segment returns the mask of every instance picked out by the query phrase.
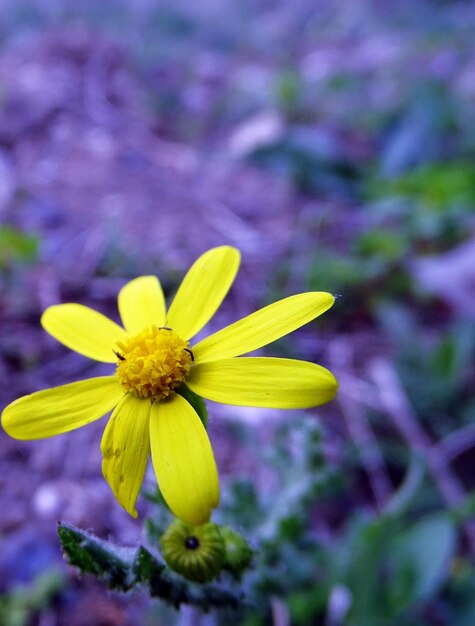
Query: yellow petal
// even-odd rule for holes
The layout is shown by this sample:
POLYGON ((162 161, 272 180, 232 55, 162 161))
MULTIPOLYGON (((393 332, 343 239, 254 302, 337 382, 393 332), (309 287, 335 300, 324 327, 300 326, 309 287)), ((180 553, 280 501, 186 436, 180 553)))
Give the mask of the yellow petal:
POLYGON ((114 351, 117 341, 126 341, 128 336, 125 330, 104 315, 86 306, 72 303, 50 306, 42 315, 41 322, 44 329, 55 338, 69 348, 90 358, 100 361, 113 363, 117 361, 114 351))
POLYGON ((149 422, 151 401, 135 397, 128 393, 116 407, 105 429, 101 443, 101 449, 103 457, 102 468, 103 474, 116 498, 130 515, 137 517, 135 505, 144 477, 150 448, 149 439, 149 422))
POLYGON ((194 365, 186 382, 194 392, 210 400, 223 403, 244 406, 279 408, 307 408, 328 402, 335 396, 337 389, 337 382, 332 373, 319 365, 303 361, 279 358, 251 357, 241 357, 194 365))
POLYGON ((221 246, 208 251, 198 258, 186 275, 177 292, 167 315, 167 324, 183 339, 188 340, 201 330, 217 310, 232 284, 239 267, 240 259, 240 254, 237 249, 227 246, 221 246))
POLYGON ((195 362, 225 359, 247 353, 264 346, 295 330, 323 313, 333 305, 334 298, 331 294, 323 292, 310 292, 292 296, 271 304, 217 332, 211 335, 193 347, 195 362))
POLYGON ((127 283, 120 291, 118 297, 118 304, 122 322, 129 333, 136 334, 148 327, 154 325, 163 326, 165 318, 165 301, 162 289, 159 280, 154 276, 141 276, 127 283))
POLYGON ((175 394, 171 400, 153 403, 150 420, 150 435, 152 460, 159 486, 165 500, 174 514, 186 523, 197 525, 207 522, 210 517, 211 509, 217 506, 219 501, 219 487, 217 470, 211 446, 205 429, 197 414, 191 406, 182 396, 175 394))
POLYGON ((13 438, 26 440, 45 438, 67 432, 87 424, 103 416, 117 404, 124 394, 124 389, 114 376, 107 376, 88 379, 36 392, 18 399, 6 407, 2 415, 2 424, 4 429, 13 438))

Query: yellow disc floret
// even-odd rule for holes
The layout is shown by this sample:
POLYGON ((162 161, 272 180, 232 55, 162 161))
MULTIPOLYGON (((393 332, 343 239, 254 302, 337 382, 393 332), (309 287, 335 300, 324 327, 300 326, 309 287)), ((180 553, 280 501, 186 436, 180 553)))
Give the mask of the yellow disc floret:
POLYGON ((167 398, 186 378, 193 360, 192 353, 188 346, 188 342, 183 340, 171 329, 163 327, 152 326, 124 342, 118 342, 118 361, 116 373, 119 380, 126 389, 138 397, 160 400, 167 398))

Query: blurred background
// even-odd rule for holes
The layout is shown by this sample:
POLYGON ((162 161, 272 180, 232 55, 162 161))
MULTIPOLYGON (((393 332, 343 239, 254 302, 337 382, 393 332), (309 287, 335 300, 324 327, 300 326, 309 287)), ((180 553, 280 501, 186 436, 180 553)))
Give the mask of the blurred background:
MULTIPOLYGON (((235 284, 209 329, 214 330, 279 298, 306 290, 327 290, 338 295, 335 306, 320 319, 265 350, 265 354, 313 360, 331 369, 340 380, 340 396, 327 407, 305 412, 305 419, 319 428, 321 478, 305 528, 293 509, 275 537, 290 548, 276 563, 278 577, 267 590, 268 609, 239 618, 244 625, 469 626, 475 623, 475 477, 475 359, 475 3, 437 0, 382 2, 366 0, 240 0, 188 2, 181 0, 88 0, 78 3, 55 0, 0 0, 0 406, 35 390, 110 371, 66 350, 43 332, 38 319, 46 306, 69 301, 85 303, 117 319, 116 294, 125 281, 144 273, 158 274, 169 297, 196 256, 214 245, 231 244, 242 250, 243 264, 235 284), (315 547, 309 562, 297 548, 305 533, 315 547)), ((1 626, 116 626, 165 623, 219 623, 186 610, 163 617, 160 607, 144 595, 114 595, 92 578, 79 578, 63 563, 56 534, 56 520, 68 521, 124 545, 135 545, 142 527, 116 504, 99 470, 102 422, 50 440, 22 443, 0 434, 0 618, 1 626)), ((210 405, 210 433, 223 482, 253 477, 258 488, 268 489, 268 469, 257 451, 275 448, 280 426, 304 419, 291 413, 210 405)), ((142 497, 139 510, 143 516, 148 504, 142 497)))

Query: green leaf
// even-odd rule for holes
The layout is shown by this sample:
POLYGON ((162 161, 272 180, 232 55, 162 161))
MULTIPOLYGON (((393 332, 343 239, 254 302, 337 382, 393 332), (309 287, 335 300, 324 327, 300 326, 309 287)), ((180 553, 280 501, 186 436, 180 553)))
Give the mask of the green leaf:
POLYGON ((392 495, 385 508, 385 513, 389 515, 400 516, 405 512, 413 501, 418 491, 422 485, 426 472, 426 462, 424 457, 420 453, 415 453, 411 455, 409 467, 403 481, 396 491, 392 495))
POLYGON ((207 428, 208 413, 207 410, 206 405, 202 397, 196 394, 183 383, 176 391, 184 398, 188 401, 197 413, 205 428, 207 428))
POLYGON ((194 605, 206 611, 213 607, 226 607, 237 608, 242 604, 243 594, 222 584, 217 585, 201 585, 190 583, 170 570, 166 564, 143 546, 136 548, 123 548, 102 540, 89 533, 68 524, 58 523, 58 533, 66 559, 70 564, 79 568, 81 572, 91 574, 104 581, 110 589, 127 592, 137 585, 145 586, 150 596, 160 598, 177 609, 182 604, 194 605))
POLYGON ((161 562, 142 546, 140 546, 134 559, 133 566, 134 573, 139 581, 148 581, 150 582, 161 577, 162 573, 166 569, 166 565, 161 562))
POLYGON ((178 609, 181 603, 185 602, 187 598, 185 582, 171 578, 169 574, 167 566, 141 545, 137 551, 133 566, 133 570, 136 576, 137 580, 146 585, 149 591, 150 597, 159 597, 164 599, 178 609))
POLYGON ((20 262, 26 264, 34 262, 37 258, 38 250, 38 240, 36 236, 29 234, 25 234, 18 230, 8 226, 4 226, 0 228, 0 268, 9 267, 16 262, 20 262))
POLYGON ((125 591, 129 590, 134 583, 131 570, 132 558, 135 550, 126 548, 119 548, 108 542, 103 541, 91 534, 68 524, 58 523, 58 533, 66 559, 72 565, 76 566, 83 572, 92 574, 105 580, 110 588, 125 591))
POLYGON ((394 558, 400 572, 405 572, 410 580, 410 604, 429 599, 436 594, 448 575, 449 570, 448 565, 454 555, 456 547, 456 531, 453 523, 447 515, 441 514, 436 514, 427 517, 404 533, 396 540, 394 548, 394 558))
POLYGON ((54 569, 44 571, 40 574, 29 584, 25 586, 21 585, 15 586, 7 593, 0 595, 0 624, 3 626, 26 626, 32 623, 38 618, 40 613, 49 606, 57 594, 61 592, 66 585, 66 580, 62 572, 54 569))
POLYGON ((223 585, 200 585, 191 583, 173 572, 148 550, 141 546, 137 551, 133 566, 137 581, 147 585, 150 596, 163 599, 178 609, 182 603, 196 606, 207 612, 211 607, 226 607, 237 608, 242 603, 242 594, 228 589, 223 585))

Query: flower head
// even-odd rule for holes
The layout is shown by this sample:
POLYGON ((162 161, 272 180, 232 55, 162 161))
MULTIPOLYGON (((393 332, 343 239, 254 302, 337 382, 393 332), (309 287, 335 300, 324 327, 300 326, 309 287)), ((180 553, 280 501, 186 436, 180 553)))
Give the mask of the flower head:
POLYGON ((224 565, 224 567, 234 574, 235 576, 239 577, 249 565, 253 556, 253 552, 244 537, 234 530, 226 526, 222 526, 219 530, 224 542, 226 555, 224 565))
POLYGON ((302 408, 323 404, 334 397, 337 387, 336 379, 327 369, 313 363, 281 358, 246 357, 242 355, 264 346, 296 329, 326 311, 334 303, 333 295, 321 292, 304 293, 289 297, 268 306, 191 345, 191 341, 215 313, 229 289, 238 270, 240 255, 234 247, 222 246, 207 251, 190 267, 167 312, 159 280, 152 276, 143 276, 129 282, 119 291, 118 304, 123 327, 96 311, 80 304, 67 303, 48 307, 41 319, 44 329, 67 347, 95 360, 115 364, 116 372, 108 376, 96 377, 37 392, 14 401, 2 413, 2 424, 7 434, 19 439, 38 439, 64 433, 85 425, 113 410, 102 437, 103 473, 119 503, 133 516, 137 515, 135 506, 150 453, 161 492, 174 514, 186 523, 195 525, 207 522, 219 499, 218 475, 212 449, 204 426, 194 409, 178 390, 184 384, 198 395, 217 402, 255 407, 302 408))
POLYGON ((192 581, 202 583, 209 582, 219 574, 225 561, 226 554, 225 545, 218 526, 212 523, 195 526, 184 524, 181 520, 175 519, 162 536, 160 542, 162 555, 170 568, 192 581))

